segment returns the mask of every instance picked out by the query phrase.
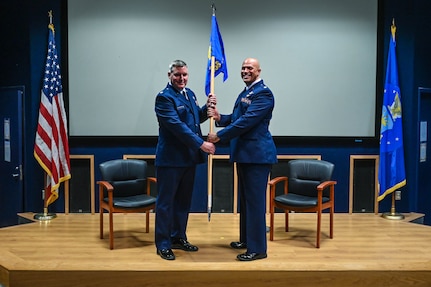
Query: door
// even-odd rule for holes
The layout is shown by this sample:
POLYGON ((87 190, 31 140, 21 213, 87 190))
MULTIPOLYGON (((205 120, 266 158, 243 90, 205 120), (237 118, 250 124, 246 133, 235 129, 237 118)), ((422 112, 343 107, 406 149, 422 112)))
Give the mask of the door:
POLYGON ((425 224, 431 225, 431 181, 429 180, 431 176, 431 131, 430 133, 431 125, 431 89, 425 89, 423 88, 419 90, 419 124, 420 134, 419 147, 420 153, 419 157, 418 182, 418 212, 425 214, 425 224))
POLYGON ((23 177, 22 173, 23 167, 23 102, 24 87, 8 87, 6 88, 0 88, 0 122, 1 124, 0 139, 0 227, 8 226, 18 224, 18 213, 23 211, 23 177))

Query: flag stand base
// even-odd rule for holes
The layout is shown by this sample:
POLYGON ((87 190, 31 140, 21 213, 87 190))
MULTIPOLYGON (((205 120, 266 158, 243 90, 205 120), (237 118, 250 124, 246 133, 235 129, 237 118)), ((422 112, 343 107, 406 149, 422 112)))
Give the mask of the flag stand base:
POLYGON ((395 213, 389 212, 385 213, 384 214, 383 212, 382 217, 386 219, 397 220, 402 220, 406 217, 402 214, 398 213, 394 212, 395 213))
POLYGON ((48 213, 48 210, 46 206, 43 213, 38 213, 34 215, 34 219, 41 221, 48 221, 53 219, 57 217, 58 216, 54 213, 48 213))
POLYGON ((58 216, 54 213, 39 213, 34 215, 34 219, 41 221, 48 221, 53 219, 57 217, 58 216))
POLYGON ((382 214, 382 217, 388 219, 398 220, 402 220, 404 219, 404 215, 395 211, 395 196, 393 191, 392 193, 392 203, 391 212, 386 212, 382 214))
POLYGON ((386 219, 397 220, 402 220, 405 218, 404 215, 401 214, 396 212, 395 205, 395 192, 392 192, 392 202, 391 211, 386 213, 382 213, 382 217, 386 219))

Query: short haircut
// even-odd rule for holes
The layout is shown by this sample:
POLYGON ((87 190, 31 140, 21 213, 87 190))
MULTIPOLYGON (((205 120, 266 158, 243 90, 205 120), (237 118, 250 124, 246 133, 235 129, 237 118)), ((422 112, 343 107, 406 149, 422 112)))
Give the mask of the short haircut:
POLYGON ((187 65, 184 61, 180 60, 174 60, 169 66, 169 71, 167 72, 172 73, 174 68, 181 67, 186 67, 187 65))

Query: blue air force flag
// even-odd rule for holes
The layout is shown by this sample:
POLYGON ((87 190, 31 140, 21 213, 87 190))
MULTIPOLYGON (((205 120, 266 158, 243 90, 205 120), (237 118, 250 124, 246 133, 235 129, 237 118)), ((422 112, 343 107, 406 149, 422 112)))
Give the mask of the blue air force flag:
POLYGON ((210 92, 211 74, 211 59, 213 55, 215 59, 215 65, 214 69, 215 69, 214 77, 218 76, 222 72, 224 76, 222 81, 226 81, 228 77, 228 74, 223 42, 219 29, 215 13, 213 13, 212 18, 211 32, 210 39, 210 43, 208 53, 208 60, 206 77, 205 88, 205 92, 207 96, 210 92))
POLYGON ((391 193, 402 186, 406 185, 405 166, 404 159, 401 100, 400 90, 398 82, 397 62, 395 49, 396 45, 395 36, 396 27, 392 24, 391 31, 391 36, 388 54, 387 66, 382 109, 380 137, 380 155, 378 176, 379 184, 379 192, 378 201, 383 200, 386 195, 391 193))

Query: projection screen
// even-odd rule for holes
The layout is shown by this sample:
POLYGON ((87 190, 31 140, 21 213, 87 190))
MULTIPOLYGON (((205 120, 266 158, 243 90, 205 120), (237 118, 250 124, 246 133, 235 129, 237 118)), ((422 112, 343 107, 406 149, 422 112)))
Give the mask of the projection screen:
MULTIPOLYGON (((274 93, 275 105, 270 130, 274 136, 375 137, 376 106, 377 0, 247 0, 219 0, 214 2, 216 6, 216 14, 225 49, 229 77, 224 83, 221 75, 216 78, 215 85, 219 112, 231 113, 236 97, 245 86, 240 77, 241 62, 247 57, 254 57, 260 60, 262 70, 261 77, 274 93)), ((207 100, 204 91, 212 13, 211 1, 193 0, 176 1, 172 0, 151 1, 147 0, 68 0, 69 135, 74 136, 157 136, 158 126, 154 110, 155 95, 166 86, 168 65, 173 60, 182 58, 189 66, 189 78, 188 87, 195 91, 201 106, 207 100)), ((209 121, 202 124, 203 135, 209 131, 209 121)))

